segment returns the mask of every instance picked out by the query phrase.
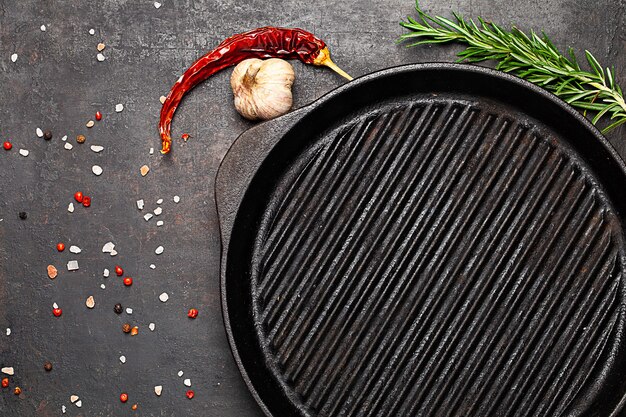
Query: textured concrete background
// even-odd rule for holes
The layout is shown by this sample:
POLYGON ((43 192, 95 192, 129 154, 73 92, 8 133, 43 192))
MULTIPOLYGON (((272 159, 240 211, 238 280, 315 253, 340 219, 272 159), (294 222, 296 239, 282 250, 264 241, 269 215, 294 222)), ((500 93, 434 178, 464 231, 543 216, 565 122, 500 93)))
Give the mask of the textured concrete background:
MULTIPOLYGON (((426 47, 407 49, 393 43, 403 31, 396 23, 414 10, 412 0, 286 2, 161 0, 160 10, 148 0, 59 1, 45 0, 0 0, 0 139, 12 139, 14 150, 0 153, 0 283, 0 366, 14 366, 17 374, 11 381, 24 389, 21 397, 0 389, 0 416, 58 416, 64 403, 70 416, 131 415, 130 404, 140 404, 134 415, 169 416, 260 416, 233 362, 222 325, 218 285, 219 239, 212 184, 219 162, 237 135, 252 125, 234 112, 228 80, 230 70, 216 76, 194 91, 181 105, 174 123, 174 137, 186 131, 193 137, 185 144, 177 139, 171 157, 148 154, 149 147, 159 147, 156 129, 160 105, 159 98, 196 58, 231 34, 264 25, 298 26, 316 33, 330 45, 335 61, 354 76, 396 65, 415 62, 452 61, 457 47, 426 47), (120 264, 136 280, 132 288, 124 288, 118 277, 102 278, 102 270, 120 264), (92 207, 69 214, 66 209, 77 189, 93 197, 92 207), (163 228, 141 216, 155 208, 157 198, 163 198, 163 228), (53 246, 59 241, 80 246, 83 254, 57 253, 53 246), (125 321, 140 326, 140 334, 132 338, 119 331, 125 321), (119 253, 114 259, 100 252, 102 245, 112 239, 119 253), (34 135, 37 127, 54 131, 54 139, 48 143, 34 135), (191 378, 197 397, 190 401, 185 396, 184 378, 191 378), (84 126, 98 109, 105 118, 91 130, 84 126), (60 268, 59 278, 52 282, 45 274, 49 262, 60 268), (134 309, 132 316, 112 312, 116 301, 134 309), (96 44, 104 41, 106 62, 96 62, 96 44), (81 271, 70 273, 64 268, 68 259, 78 259, 81 271), (198 320, 187 320, 185 311, 192 306, 201 310, 198 320), (95 295, 97 307, 90 311, 83 304, 88 295, 95 295), (61 319, 50 315, 53 301, 64 309, 61 319), (75 149, 64 151, 60 137, 67 134, 75 149), (91 166, 97 163, 105 169, 101 178, 91 174, 91 166), (69 404, 72 393, 81 397, 82 409, 69 404), (136 210, 135 201, 142 197, 147 203, 143 213, 136 210), (117 397, 123 390, 131 396, 128 404, 121 404, 117 397), (106 147, 100 155, 88 150, 93 143, 106 147), (166 290, 171 299, 163 305, 156 297, 166 290), (79 146, 74 139, 80 133, 87 135, 87 143, 79 146), (41 365, 49 359, 55 370, 46 374, 41 365), (152 167, 147 177, 138 175, 142 164, 152 167), (161 398, 153 394, 154 385, 165 386, 161 398), (18 154, 19 147, 31 151, 27 159, 18 154), (117 102, 126 105, 122 113, 113 112, 117 102), (28 211, 28 220, 19 220, 18 211, 28 211), (159 244, 166 248, 161 256, 153 254, 159 244), (155 333, 146 329, 149 322, 157 323, 155 333), (15 64, 8 59, 13 52, 20 56, 15 64), (174 195, 181 195, 181 204, 171 202, 174 195), (124 354, 126 365, 117 359, 124 354)), ((589 48, 604 65, 615 65, 621 85, 626 85, 626 0, 544 0, 494 1, 482 0, 432 0, 421 3, 426 10, 449 17, 451 10, 525 28, 544 29, 559 47, 589 48)), ((345 81, 332 72, 296 63, 295 107, 304 106, 345 81)), ((624 128, 607 136, 624 157, 624 128)))

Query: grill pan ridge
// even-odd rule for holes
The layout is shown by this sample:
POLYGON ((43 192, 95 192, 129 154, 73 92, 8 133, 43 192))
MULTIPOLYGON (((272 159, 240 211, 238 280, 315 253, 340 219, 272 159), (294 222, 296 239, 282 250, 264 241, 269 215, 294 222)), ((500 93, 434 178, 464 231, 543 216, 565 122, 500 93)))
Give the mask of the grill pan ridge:
POLYGON ((309 106, 253 128, 237 139, 221 164, 215 184, 223 247, 221 269, 223 316, 234 357, 253 395, 267 416, 494 416, 621 415, 626 385, 624 374, 624 249, 623 228, 625 167, 609 144, 583 117, 549 94, 521 80, 480 67, 445 64, 420 64, 394 68, 357 79, 309 106))

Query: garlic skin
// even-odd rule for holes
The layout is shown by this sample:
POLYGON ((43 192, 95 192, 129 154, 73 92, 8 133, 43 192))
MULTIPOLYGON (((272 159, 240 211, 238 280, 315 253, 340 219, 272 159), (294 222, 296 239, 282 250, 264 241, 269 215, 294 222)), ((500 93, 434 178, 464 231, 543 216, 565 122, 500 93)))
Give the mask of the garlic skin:
POLYGON ((285 60, 274 58, 264 60, 253 58, 242 61, 234 68, 230 81, 234 96, 234 105, 238 112, 247 119, 254 120, 268 120, 287 113, 291 108, 293 102, 291 88, 295 78, 293 67, 285 60))

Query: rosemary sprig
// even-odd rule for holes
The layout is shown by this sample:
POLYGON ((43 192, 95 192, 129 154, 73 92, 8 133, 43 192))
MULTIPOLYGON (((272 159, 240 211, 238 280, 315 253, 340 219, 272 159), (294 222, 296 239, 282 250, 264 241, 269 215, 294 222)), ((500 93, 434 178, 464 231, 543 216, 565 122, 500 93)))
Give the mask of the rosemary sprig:
POLYGON ((567 49, 569 57, 564 56, 553 44, 543 31, 541 37, 532 31, 528 35, 516 27, 508 31, 494 23, 478 18, 479 24, 454 12, 455 21, 439 16, 431 16, 424 12, 416 0, 416 7, 420 22, 410 17, 399 24, 411 32, 401 35, 400 41, 414 41, 407 46, 444 43, 457 41, 470 45, 460 53, 457 62, 467 62, 474 63, 489 60, 497 61, 496 69, 517 75, 552 92, 574 107, 597 112, 591 121, 594 125, 604 116, 610 116, 610 124, 603 129, 603 134, 626 122, 626 104, 621 88, 616 82, 614 68, 603 68, 591 53, 585 49, 585 55, 592 71, 581 70, 572 48, 567 49))

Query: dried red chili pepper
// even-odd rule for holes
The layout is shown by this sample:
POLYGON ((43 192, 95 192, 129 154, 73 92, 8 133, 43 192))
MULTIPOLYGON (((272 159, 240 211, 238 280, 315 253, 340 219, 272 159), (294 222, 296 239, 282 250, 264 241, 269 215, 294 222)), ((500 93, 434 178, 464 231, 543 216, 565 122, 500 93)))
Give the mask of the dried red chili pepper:
POLYGON ((200 58, 190 67, 185 72, 172 87, 161 109, 159 127, 162 143, 162 154, 170 153, 171 145, 170 129, 172 119, 176 110, 184 95, 198 84, 225 68, 235 65, 248 58, 269 58, 298 59, 304 63, 319 66, 326 66, 348 79, 353 80, 350 76, 334 64, 330 57, 330 53, 324 41, 318 38, 311 33, 301 29, 293 28, 263 27, 229 37, 214 49, 200 58))

